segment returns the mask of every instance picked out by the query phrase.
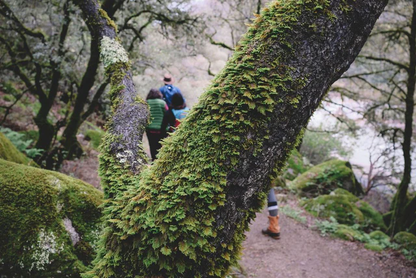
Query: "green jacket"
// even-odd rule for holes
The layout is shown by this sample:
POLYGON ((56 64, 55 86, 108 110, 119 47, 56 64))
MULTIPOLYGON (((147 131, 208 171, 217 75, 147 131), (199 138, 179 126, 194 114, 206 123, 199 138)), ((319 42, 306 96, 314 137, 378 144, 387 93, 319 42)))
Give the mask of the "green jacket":
POLYGON ((161 99, 148 99, 147 102, 149 106, 150 112, 150 123, 147 127, 147 129, 154 130, 160 130, 165 112, 166 112, 166 108, 167 106, 165 101, 161 99))

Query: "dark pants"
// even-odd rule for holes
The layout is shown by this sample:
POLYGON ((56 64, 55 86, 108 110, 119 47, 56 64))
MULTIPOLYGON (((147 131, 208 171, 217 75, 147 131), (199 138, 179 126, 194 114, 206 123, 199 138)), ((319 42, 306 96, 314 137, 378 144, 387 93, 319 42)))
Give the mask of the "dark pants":
POLYGON ((161 147, 160 141, 162 137, 161 134, 161 132, 157 130, 146 130, 147 137, 149 142, 149 144, 152 160, 155 160, 157 155, 158 151, 161 147))

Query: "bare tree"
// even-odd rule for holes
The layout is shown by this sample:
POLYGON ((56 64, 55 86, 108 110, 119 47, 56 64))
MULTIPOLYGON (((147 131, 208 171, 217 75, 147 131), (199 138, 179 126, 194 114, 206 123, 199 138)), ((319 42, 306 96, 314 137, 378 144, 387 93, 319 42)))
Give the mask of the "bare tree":
POLYGON ((342 78, 350 81, 347 86, 337 87, 344 97, 356 100, 361 103, 365 103, 364 108, 361 112, 364 119, 382 136, 391 142, 391 149, 385 152, 391 152, 401 153, 403 162, 392 166, 392 173, 401 171, 401 177, 396 194, 392 203, 393 216, 389 228, 391 235, 409 228, 403 223, 408 223, 408 216, 405 212, 408 201, 407 195, 409 186, 411 182, 412 162, 412 141, 414 120, 413 118, 415 101, 416 75, 416 2, 408 0, 397 0, 390 3, 375 27, 366 45, 358 57, 351 70, 342 78))

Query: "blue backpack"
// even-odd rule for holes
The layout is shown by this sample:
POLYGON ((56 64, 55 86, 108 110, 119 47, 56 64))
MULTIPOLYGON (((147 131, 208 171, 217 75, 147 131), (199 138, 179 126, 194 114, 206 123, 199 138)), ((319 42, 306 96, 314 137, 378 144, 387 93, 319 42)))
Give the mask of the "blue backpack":
POLYGON ((168 106, 170 107, 171 105, 172 96, 176 93, 181 93, 179 89, 176 87, 172 85, 167 84, 159 89, 163 96, 168 106))

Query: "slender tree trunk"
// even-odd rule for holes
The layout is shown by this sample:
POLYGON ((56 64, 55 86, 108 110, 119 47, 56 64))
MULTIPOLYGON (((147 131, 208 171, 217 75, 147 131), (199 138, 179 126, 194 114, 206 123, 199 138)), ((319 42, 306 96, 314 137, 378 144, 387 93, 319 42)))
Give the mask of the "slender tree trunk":
POLYGON ((393 201, 393 214, 389 231, 392 236, 397 232, 405 230, 406 226, 405 224, 407 216, 405 212, 408 200, 407 195, 409 185, 411 181, 411 166, 412 162, 411 157, 411 144, 413 132, 412 125, 413 127, 414 98, 416 78, 415 73, 416 75, 416 0, 413 0, 413 10, 411 22, 411 33, 409 37, 409 63, 406 98, 405 99, 406 104, 405 117, 405 127, 402 148, 404 160, 404 169, 403 176, 393 201))
POLYGON ((81 125, 83 121, 82 115, 90 91, 93 86, 95 81, 95 77, 98 69, 99 63, 99 43, 97 38, 92 38, 90 50, 91 54, 87 68, 80 85, 74 107, 72 112, 68 123, 63 133, 63 139, 62 141, 64 148, 67 152, 66 159, 72 159, 75 157, 80 157, 82 154, 82 148, 78 141, 76 136, 81 125))
MULTIPOLYGON (((35 147, 36 148, 44 150, 44 154, 35 159, 39 163, 46 159, 47 161, 52 159, 47 157, 52 144, 53 139, 59 127, 57 127, 48 120, 48 116, 52 107, 54 101, 57 95, 59 85, 62 75, 60 70, 61 62, 57 62, 51 61, 52 70, 51 83, 47 97, 46 95, 38 98, 41 105, 40 109, 34 120, 38 127, 39 131, 39 137, 35 147)), ((68 32, 71 19, 70 21, 69 1, 66 1, 63 8, 65 17, 62 25, 58 45, 58 56, 63 57, 65 53, 64 49, 64 45, 68 32)))
MULTIPOLYGON (((85 121, 86 117, 83 117, 84 109, 90 92, 95 82, 95 78, 98 70, 99 62, 99 43, 98 38, 92 38, 90 49, 90 57, 87 68, 81 82, 73 110, 70 117, 69 121, 64 130, 62 143, 66 152, 66 159, 72 159, 75 157, 81 157, 83 150, 76 136, 81 125, 85 121)), ((109 0, 102 3, 102 7, 107 13, 109 17, 112 17, 115 13, 125 1, 123 0, 115 1, 109 0)), ((103 94, 98 89, 96 94, 103 94)), ((91 113, 90 108, 87 112, 91 113)), ((94 101, 91 105, 95 105, 94 101)))
MULTIPOLYGON (((381 0, 353 0, 311 1, 286 0, 272 2, 253 23, 225 68, 216 78, 176 132, 164 142, 159 158, 151 167, 141 167, 144 163, 140 146, 145 123, 145 105, 132 93, 133 89, 124 61, 106 64, 107 72, 112 75, 113 115, 102 149, 100 169, 106 197, 111 199, 106 208, 107 227, 94 270, 85 277, 218 277, 225 276, 230 266, 237 262, 245 232, 254 216, 263 206, 274 168, 283 166, 301 131, 329 88, 349 66, 359 52, 387 1, 381 0)), ((99 18, 98 5, 91 0, 77 3, 92 25, 99 18)), ((108 25, 95 24, 94 29, 102 36, 107 36, 108 25)), ((104 39, 100 45, 104 58, 116 50, 108 50, 104 39)))
POLYGON ((52 143, 53 138, 55 133, 55 129, 54 125, 49 122, 47 118, 51 106, 47 104, 42 104, 41 108, 38 113, 34 119, 35 122, 38 128, 39 133, 39 137, 35 146, 35 148, 40 149, 47 151, 48 151, 52 143))

